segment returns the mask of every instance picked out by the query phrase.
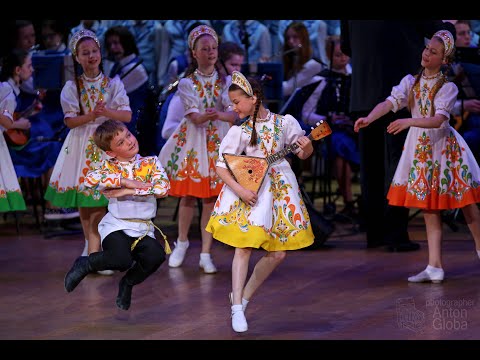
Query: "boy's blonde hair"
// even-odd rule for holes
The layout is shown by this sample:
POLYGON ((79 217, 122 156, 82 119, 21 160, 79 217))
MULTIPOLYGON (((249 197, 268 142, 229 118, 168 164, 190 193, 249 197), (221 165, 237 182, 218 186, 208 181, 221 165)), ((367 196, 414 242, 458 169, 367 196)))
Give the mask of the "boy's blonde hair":
POLYGON ((111 142, 114 137, 119 133, 127 129, 127 126, 122 122, 118 120, 108 119, 97 127, 93 135, 94 142, 98 147, 104 151, 111 151, 111 142))

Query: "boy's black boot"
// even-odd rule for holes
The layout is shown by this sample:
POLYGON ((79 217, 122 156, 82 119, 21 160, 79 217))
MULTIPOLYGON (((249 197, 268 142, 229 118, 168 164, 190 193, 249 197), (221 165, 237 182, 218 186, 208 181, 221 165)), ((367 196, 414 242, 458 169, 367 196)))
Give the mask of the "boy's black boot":
POLYGON ((127 280, 125 276, 120 280, 119 287, 119 291, 116 300, 116 306, 123 310, 128 310, 130 306, 131 302, 131 298, 133 285, 129 284, 127 280))
POLYGON ((89 256, 79 256, 75 261, 72 267, 66 275, 64 281, 64 286, 66 291, 69 292, 73 291, 86 275, 92 271, 91 267, 89 263, 89 256))

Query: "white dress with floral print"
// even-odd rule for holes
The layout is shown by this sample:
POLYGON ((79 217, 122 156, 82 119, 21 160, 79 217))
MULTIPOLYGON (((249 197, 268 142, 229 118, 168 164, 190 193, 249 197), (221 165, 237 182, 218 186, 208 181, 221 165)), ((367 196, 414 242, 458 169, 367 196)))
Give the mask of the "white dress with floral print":
MULTIPOLYGON (((98 166, 107 155, 95 145, 92 135, 97 127, 108 118, 99 116, 95 121, 77 127, 70 130, 66 138, 54 167, 45 198, 50 201, 56 206, 67 208, 72 207, 85 207, 106 206, 109 201, 97 190, 93 191, 84 187, 84 179, 88 171, 98 166)), ((111 79, 102 74, 92 79, 80 75, 81 101, 84 114, 88 114, 94 109, 97 102, 104 101, 107 107, 116 110, 131 110, 128 97, 121 80, 117 77, 111 79)), ((78 116, 80 112, 77 89, 75 81, 67 81, 61 92, 61 103, 65 118, 78 116)))
MULTIPOLYGON (((262 248, 268 251, 294 250, 306 247, 313 243, 314 237, 308 213, 301 195, 296 177, 288 161, 283 158, 271 164, 267 171, 265 178, 258 192, 258 200, 253 207, 244 203, 229 186, 224 185, 217 199, 208 224, 206 230, 212 233, 214 238, 231 246, 243 248, 247 247, 262 248)), ((220 156, 216 166, 227 168, 221 154, 226 153, 240 155, 244 152, 248 156, 265 157, 278 152, 297 141, 305 132, 300 126, 296 119, 290 115, 281 116, 269 112, 267 118, 261 121, 257 119, 256 128, 258 139, 258 146, 254 147, 249 146, 252 130, 252 123, 248 120, 241 125, 232 127, 222 142, 220 148, 220 156)))
MULTIPOLYGON (((439 128, 430 128, 410 127, 405 142, 403 151, 387 196, 389 203, 393 205, 435 210, 460 208, 466 205, 480 202, 480 170, 473 154, 462 136, 449 124, 449 120, 445 120, 439 128)), ((433 100, 432 98, 437 83, 442 76, 440 72, 437 76, 428 78, 422 77, 414 88, 414 106, 412 110, 412 118, 431 117, 430 113, 433 105, 436 114, 442 114, 449 118, 459 90, 453 82, 447 82, 441 86, 433 100)), ((395 112, 407 105, 408 95, 416 79, 411 75, 407 75, 401 81, 399 85, 393 87, 391 94, 387 99, 393 103, 395 112)))
MULTIPOLYGON (((0 212, 4 212, 22 210, 26 210, 26 205, 18 182, 18 178, 12 161, 8 147, 3 134, 4 128, 0 126, 0 202, 0 212)), ((0 110, 2 114, 12 120, 15 109, 16 103, 15 95, 11 87, 6 82, 0 83, 0 110)))
MULTIPOLYGON (((180 197, 189 195, 200 198, 207 198, 218 195, 223 184, 216 173, 215 164, 218 158, 219 144, 230 128, 230 124, 220 120, 208 121, 199 125, 195 124, 185 117, 180 123, 160 151, 159 158, 169 177, 171 186, 169 195, 180 197)), ((184 115, 195 113, 203 113, 206 108, 215 108, 220 111, 225 111, 231 103, 228 97, 228 88, 232 77, 228 77, 226 83, 222 83, 216 70, 209 76, 203 75, 197 70, 192 74, 180 80, 177 90, 185 111, 184 115)))

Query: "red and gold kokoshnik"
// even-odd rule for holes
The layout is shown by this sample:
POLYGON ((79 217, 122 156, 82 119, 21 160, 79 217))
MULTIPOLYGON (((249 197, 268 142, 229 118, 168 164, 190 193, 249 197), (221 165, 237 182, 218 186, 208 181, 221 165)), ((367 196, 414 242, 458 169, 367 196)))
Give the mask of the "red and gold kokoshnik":
POLYGON ((190 33, 188 37, 188 44, 190 49, 193 50, 194 44, 195 46, 195 41, 202 35, 207 34, 213 37, 218 46, 218 38, 217 34, 214 29, 206 25, 200 25, 196 27, 190 32, 190 33))

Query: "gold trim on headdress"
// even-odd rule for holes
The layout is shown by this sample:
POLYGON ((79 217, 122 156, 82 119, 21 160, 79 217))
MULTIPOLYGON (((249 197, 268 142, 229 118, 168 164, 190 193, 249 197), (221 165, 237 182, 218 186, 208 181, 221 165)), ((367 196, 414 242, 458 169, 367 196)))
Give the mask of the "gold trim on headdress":
POLYGON ((97 44, 101 49, 101 47, 100 43, 95 33, 92 31, 86 29, 82 29, 75 33, 72 37, 70 41, 69 47, 73 55, 76 56, 76 49, 78 41, 83 38, 86 37, 92 38, 97 44))
POLYGON ((188 37, 188 44, 190 49, 193 50, 193 49, 196 39, 202 35, 207 34, 212 36, 217 44, 218 46, 218 38, 217 34, 214 29, 210 27, 207 25, 200 25, 196 27, 190 32, 190 33, 188 37))
POLYGON ((435 33, 434 36, 437 37, 441 38, 444 44, 445 50, 445 57, 449 56, 453 51, 454 47, 454 38, 452 34, 447 30, 440 30, 435 33))
POLYGON ((236 84, 237 85, 248 95, 252 97, 254 96, 254 94, 251 85, 244 75, 240 72, 236 71, 232 71, 232 84, 236 84))

